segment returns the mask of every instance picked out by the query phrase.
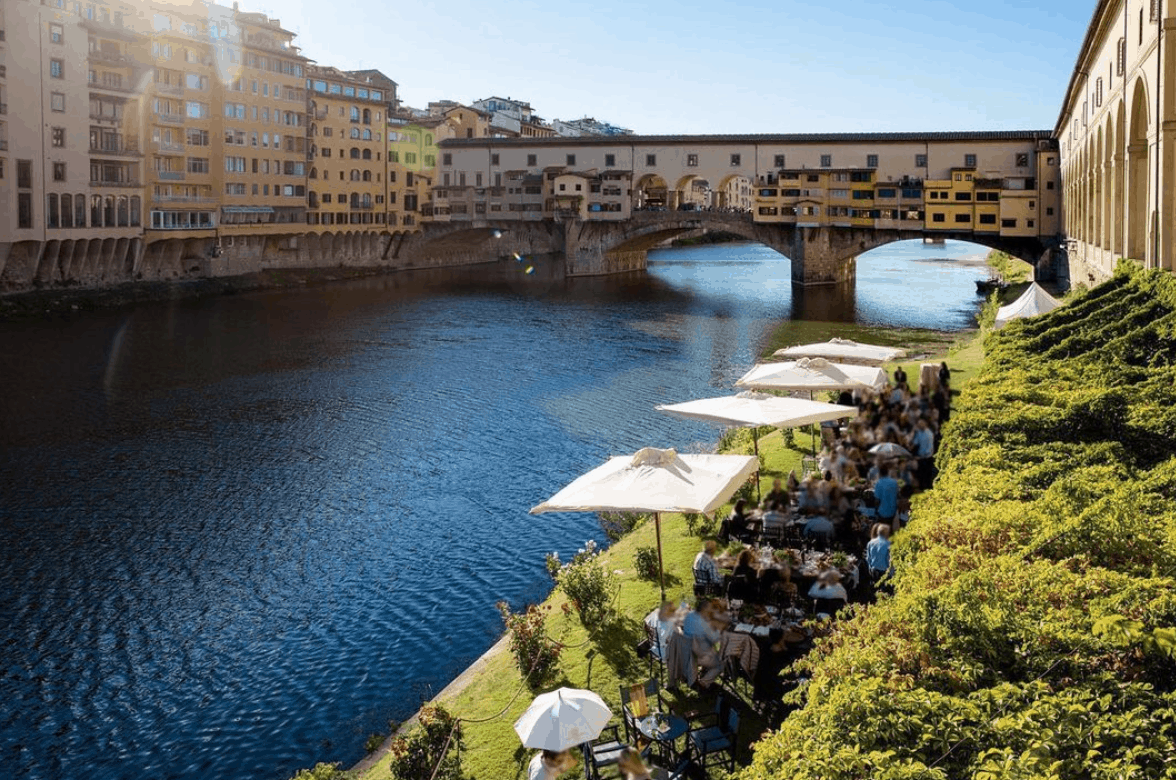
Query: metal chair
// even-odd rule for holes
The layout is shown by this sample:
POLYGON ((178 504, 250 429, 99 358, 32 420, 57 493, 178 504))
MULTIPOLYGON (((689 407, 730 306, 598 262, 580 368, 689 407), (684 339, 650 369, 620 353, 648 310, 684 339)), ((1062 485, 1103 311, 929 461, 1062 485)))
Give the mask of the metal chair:
POLYGON ((619 731, 620 727, 615 724, 605 727, 598 738, 590 743, 584 743, 581 747, 584 761, 585 773, 587 780, 599 780, 601 776, 601 769, 617 765, 622 751, 629 745, 620 739, 619 731))
POLYGON ((726 765, 728 771, 734 772, 739 720, 738 711, 731 707, 724 718, 719 724, 693 730, 687 732, 687 750, 691 760, 705 771, 713 762, 713 757, 718 756, 721 762, 726 765))
POLYGON ((630 744, 636 745, 642 738, 636 726, 636 721, 650 714, 651 710, 650 699, 656 697, 657 709, 664 712, 665 707, 659 682, 654 679, 650 679, 645 682, 630 686, 623 685, 619 686, 623 720, 626 741, 630 744))

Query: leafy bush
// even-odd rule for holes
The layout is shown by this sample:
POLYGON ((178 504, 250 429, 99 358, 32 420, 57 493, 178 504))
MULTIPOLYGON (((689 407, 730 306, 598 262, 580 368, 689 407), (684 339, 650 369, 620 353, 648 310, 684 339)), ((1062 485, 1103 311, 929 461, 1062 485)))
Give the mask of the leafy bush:
POLYGON ((597 514, 599 522, 609 540, 613 542, 618 541, 651 516, 647 514, 626 512, 602 512, 597 514))
POLYGON ((419 712, 419 724, 408 735, 396 738, 390 747, 392 777, 398 780, 417 780, 432 778, 436 780, 465 780, 461 768, 461 755, 465 749, 462 730, 459 721, 440 705, 427 705, 419 712))
POLYGON ((373 753, 380 748, 384 741, 383 735, 374 732, 373 734, 369 735, 365 742, 365 752, 369 754, 373 753))
POLYGON ((700 538, 706 538, 714 535, 716 528, 716 521, 714 517, 709 517, 705 515, 697 513, 685 513, 684 517, 688 534, 692 536, 696 536, 700 538))
POLYGON ((562 566, 557 577, 558 587, 562 589, 576 610, 583 625, 591 630, 600 626, 611 611, 611 604, 619 586, 612 572, 606 569, 599 561, 600 551, 593 541, 589 540, 570 562, 562 566))
POLYGON ((551 676, 557 666, 562 646, 548 637, 546 633, 546 609, 529 604, 524 612, 514 614, 504 600, 496 604, 509 634, 509 646, 521 674, 525 677, 532 688, 538 687, 551 676))
POLYGON ((660 571, 658 554, 656 549, 652 547, 640 547, 636 550, 635 557, 635 566, 638 576, 642 579, 653 581, 658 580, 660 571))
POLYGON ((294 775, 290 780, 353 780, 356 776, 354 773, 340 769, 338 763, 319 763, 314 768, 301 770, 294 775))

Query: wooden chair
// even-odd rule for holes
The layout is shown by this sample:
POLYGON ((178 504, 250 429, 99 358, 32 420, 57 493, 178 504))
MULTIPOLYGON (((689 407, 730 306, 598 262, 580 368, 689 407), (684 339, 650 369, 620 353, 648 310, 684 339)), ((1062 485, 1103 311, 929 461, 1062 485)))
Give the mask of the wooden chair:
POLYGON ((626 738, 629 744, 638 745, 643 739, 636 726, 638 720, 647 716, 652 710, 649 699, 656 697, 657 706, 660 711, 665 709, 659 682, 654 679, 650 679, 645 682, 629 686, 621 685, 619 688, 622 707, 623 724, 626 738))

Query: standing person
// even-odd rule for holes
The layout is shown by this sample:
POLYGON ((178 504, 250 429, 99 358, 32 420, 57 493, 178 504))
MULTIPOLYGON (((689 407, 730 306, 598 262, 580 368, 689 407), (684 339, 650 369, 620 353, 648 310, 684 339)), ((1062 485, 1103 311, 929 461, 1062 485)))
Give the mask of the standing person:
POLYGON ((528 767, 528 780, 555 780, 574 766, 575 761, 568 750, 558 751, 542 750, 533 757, 528 767))
POLYGON ((934 435, 925 418, 919 418, 916 430, 912 438, 914 453, 917 459, 917 480, 921 489, 930 489, 933 480, 934 458, 934 435))
POLYGON ((898 482, 890 476, 890 466, 882 465, 879 469, 879 476, 874 485, 874 494, 878 503, 877 512, 878 519, 888 524, 892 523, 897 513, 898 494, 899 490, 898 482))
POLYGON ((622 773, 625 780, 652 780, 651 770, 645 765, 639 752, 631 747, 625 747, 621 753, 618 762, 618 767, 622 773))
POLYGON ((894 371, 894 385, 898 386, 906 383, 908 378, 906 373, 900 364, 894 371))
POLYGON ((890 554, 890 540, 891 528, 888 524, 878 523, 873 528, 871 540, 866 544, 866 557, 872 581, 875 587, 886 577, 890 574, 891 569, 890 554))
POLYGON ((949 385, 951 373, 945 361, 943 361, 938 371, 937 379, 940 386, 949 385))

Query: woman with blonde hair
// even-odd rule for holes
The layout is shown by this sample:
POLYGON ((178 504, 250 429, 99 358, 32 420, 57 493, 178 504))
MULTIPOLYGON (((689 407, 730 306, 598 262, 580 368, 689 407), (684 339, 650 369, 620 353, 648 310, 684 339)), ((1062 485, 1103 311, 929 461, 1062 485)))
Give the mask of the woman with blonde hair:
POLYGON ((576 763, 574 758, 568 750, 560 751, 553 751, 544 749, 537 753, 532 759, 528 767, 528 780, 554 780, 572 768, 576 763))
POLYGON ((626 780, 652 780, 651 770, 645 765, 639 752, 631 747, 626 747, 622 752, 618 761, 618 766, 626 780))

